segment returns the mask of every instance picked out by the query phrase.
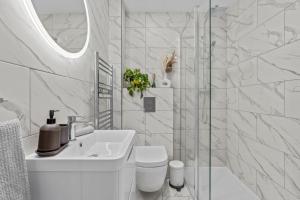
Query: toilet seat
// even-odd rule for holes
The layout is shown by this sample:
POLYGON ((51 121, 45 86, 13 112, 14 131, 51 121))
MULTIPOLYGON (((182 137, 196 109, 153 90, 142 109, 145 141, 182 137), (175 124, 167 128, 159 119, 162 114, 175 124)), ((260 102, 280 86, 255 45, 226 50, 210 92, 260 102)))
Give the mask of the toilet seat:
POLYGON ((139 146, 137 147, 136 148, 136 163, 137 167, 141 167, 150 168, 160 167, 168 165, 168 158, 166 150, 163 146, 139 146))

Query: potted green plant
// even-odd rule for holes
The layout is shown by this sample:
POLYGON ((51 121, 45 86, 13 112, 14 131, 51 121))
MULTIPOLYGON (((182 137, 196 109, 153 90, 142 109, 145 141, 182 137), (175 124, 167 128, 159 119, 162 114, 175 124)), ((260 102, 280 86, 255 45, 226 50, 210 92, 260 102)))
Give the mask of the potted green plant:
POLYGON ((143 93, 146 89, 150 87, 150 82, 148 78, 148 75, 146 74, 141 73, 140 69, 131 69, 127 68, 124 73, 123 78, 126 84, 127 89, 130 96, 134 96, 134 92, 136 92, 136 91, 141 93, 140 97, 143 98, 143 93))

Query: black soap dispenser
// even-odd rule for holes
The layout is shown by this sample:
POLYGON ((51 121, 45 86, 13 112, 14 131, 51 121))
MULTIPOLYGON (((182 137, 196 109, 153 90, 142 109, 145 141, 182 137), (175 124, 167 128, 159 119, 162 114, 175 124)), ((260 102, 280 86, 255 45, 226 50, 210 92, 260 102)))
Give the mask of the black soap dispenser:
POLYGON ((59 110, 50 110, 49 113, 49 117, 47 120, 47 124, 43 125, 40 129, 39 136, 38 148, 37 152, 39 153, 53 152, 58 150, 61 146, 61 130, 59 125, 57 123, 56 125, 56 120, 54 117, 54 113, 58 111, 59 110))

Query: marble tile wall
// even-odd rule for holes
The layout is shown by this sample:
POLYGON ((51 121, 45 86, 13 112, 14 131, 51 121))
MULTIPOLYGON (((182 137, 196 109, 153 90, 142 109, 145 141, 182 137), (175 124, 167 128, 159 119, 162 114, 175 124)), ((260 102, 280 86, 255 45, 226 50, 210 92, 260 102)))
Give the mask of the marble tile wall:
POLYGON ((0 120, 7 120, 15 118, 19 118, 22 124, 22 140, 27 154, 33 152, 36 148, 38 139, 37 134, 40 126, 44 124, 48 114, 48 109, 58 109, 61 111, 57 115, 57 119, 58 123, 65 123, 68 115, 82 115, 87 119, 92 121, 93 111, 93 98, 94 54, 97 50, 103 58, 108 60, 109 56, 108 51, 109 29, 104 27, 109 27, 109 6, 107 0, 88 0, 88 8, 90 13, 91 31, 90 41, 87 50, 83 56, 77 59, 69 59, 59 54, 50 47, 36 29, 29 16, 22 0, 9 1, 0 0, 0 41, 1 45, 0 50, 0 97, 9 101, 1 104, 0 105, 0 120))
POLYGON ((109 0, 109 26, 110 24, 109 33, 109 62, 113 65, 114 69, 114 78, 113 76, 114 84, 114 91, 113 95, 114 99, 113 101, 114 119, 114 129, 121 129, 122 113, 121 115, 122 107, 122 93, 121 89, 122 71, 121 67, 122 65, 122 52, 123 44, 122 39, 124 38, 123 31, 123 26, 125 18, 124 15, 124 8, 122 5, 122 0, 109 0))
POLYGON ((173 123, 174 111, 173 92, 173 88, 150 88, 145 92, 144 97, 156 97, 156 112, 144 112, 144 106, 143 99, 141 99, 139 94, 135 94, 133 97, 129 95, 127 89, 123 88, 123 115, 122 129, 131 129, 136 130, 137 134, 136 139, 136 146, 153 145, 163 145, 166 147, 168 155, 170 160, 173 159, 173 140, 174 130, 173 123))
POLYGON ((236 176, 263 200, 293 200, 300 199, 300 136, 299 87, 300 83, 299 68, 299 49, 300 45, 299 34, 300 0, 284 0, 280 1, 272 0, 239 0, 231 7, 227 9, 227 59, 228 63, 227 76, 227 135, 226 139, 227 147, 227 165, 236 176))
MULTIPOLYGON (((173 113, 173 121, 174 145, 170 144, 174 150, 174 158, 180 159, 180 91, 181 85, 180 74, 182 69, 181 62, 181 46, 186 49, 192 49, 194 42, 193 37, 194 33, 193 24, 193 18, 192 14, 188 12, 184 13, 134 13, 130 12, 126 14, 125 27, 125 60, 123 68, 139 68, 144 72, 149 74, 149 78, 155 72, 157 81, 156 80, 157 87, 160 87, 160 83, 163 77, 162 66, 164 56, 171 54, 175 50, 178 57, 178 63, 174 65, 174 71, 168 77, 172 82, 174 104, 173 113), (184 40, 181 45, 180 40, 184 34, 191 38, 184 40)), ((173 136, 169 135, 162 140, 164 141, 173 140, 173 136)), ((123 100, 123 110, 126 109, 126 100, 123 100)), ((165 120, 168 121, 168 114, 165 115, 165 120)), ((148 140, 151 145, 151 141, 156 142, 155 138, 152 140, 148 140)), ((123 112, 123 119, 126 120, 126 119, 123 112)))

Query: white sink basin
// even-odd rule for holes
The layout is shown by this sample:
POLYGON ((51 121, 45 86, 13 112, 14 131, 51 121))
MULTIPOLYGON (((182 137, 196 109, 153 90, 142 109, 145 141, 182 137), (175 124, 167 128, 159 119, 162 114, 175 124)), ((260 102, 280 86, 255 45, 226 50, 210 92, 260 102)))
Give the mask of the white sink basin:
POLYGON ((89 171, 98 170, 96 171, 118 170, 129 156, 132 150, 134 142, 135 131, 127 130, 98 130, 88 135, 78 137, 77 140, 70 142, 66 148, 62 152, 55 156, 51 157, 40 157, 35 153, 26 157, 29 171, 75 171, 89 171))

